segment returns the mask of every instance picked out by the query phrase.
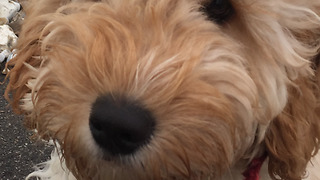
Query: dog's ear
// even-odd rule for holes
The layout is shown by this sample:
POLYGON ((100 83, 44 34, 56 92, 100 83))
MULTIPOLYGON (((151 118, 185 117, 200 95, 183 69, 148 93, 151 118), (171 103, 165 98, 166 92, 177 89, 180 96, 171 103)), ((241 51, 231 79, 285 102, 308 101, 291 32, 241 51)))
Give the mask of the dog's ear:
MULTIPOLYGON (((307 164, 319 149, 320 141, 320 91, 319 87, 320 69, 318 64, 317 67, 315 79, 301 78, 295 82, 297 86, 288 88, 289 94, 288 103, 283 111, 276 119, 271 122, 269 129, 266 134, 265 142, 269 156, 269 173, 273 179, 279 179, 278 176, 282 179, 298 180, 307 175, 306 168, 307 164)), ((316 63, 319 59, 315 61, 316 63)))
POLYGON ((14 111, 17 113, 22 113, 20 106, 20 101, 26 93, 31 92, 31 89, 27 85, 30 80, 36 78, 36 71, 35 73, 36 68, 40 67, 42 63, 41 52, 41 45, 40 34, 42 29, 46 23, 42 23, 37 21, 37 22, 27 25, 29 26, 24 26, 21 32, 17 47, 16 48, 18 49, 16 57, 9 61, 7 65, 13 67, 9 73, 7 77, 9 78, 9 82, 6 89, 5 94, 6 99, 10 101, 14 111), (9 93, 12 93, 10 97, 9 99, 9 93))
MULTIPOLYGON (((16 57, 9 61, 7 65, 13 67, 6 78, 9 78, 9 82, 6 89, 5 95, 6 99, 10 101, 14 111, 17 113, 25 113, 20 109, 21 101, 20 101, 27 93, 31 93, 31 88, 27 86, 32 82, 31 80, 36 78, 37 74, 36 70, 42 65, 44 61, 41 57, 41 33, 45 26, 48 24, 49 20, 39 18, 36 20, 32 17, 30 17, 32 13, 28 13, 28 16, 24 22, 21 32, 19 36, 19 40, 16 49, 18 49, 16 57), (11 94, 9 97, 9 93, 11 94)), ((33 8, 27 8, 27 12, 31 11, 33 8)))
POLYGON ((17 113, 25 113, 20 109, 21 101, 20 101, 27 93, 31 93, 31 88, 27 86, 33 81, 29 80, 35 79, 38 75, 36 70, 44 63, 44 59, 41 54, 41 49, 42 37, 46 35, 42 33, 44 28, 50 21, 50 17, 54 15, 40 16, 54 12, 60 5, 62 0, 56 0, 44 1, 32 0, 24 1, 21 2, 26 15, 26 17, 22 25, 21 31, 19 35, 19 40, 16 49, 18 49, 16 57, 11 60, 7 65, 14 68, 8 73, 9 82, 6 89, 5 95, 6 99, 10 101, 14 111, 17 113), (33 5, 37 2, 37 6, 33 5), (11 94, 9 97, 9 92, 11 94))
POLYGON ((31 89, 27 86, 28 82, 36 76, 35 73, 36 68, 40 66, 42 62, 39 55, 40 51, 39 43, 37 38, 36 38, 27 42, 25 47, 20 48, 16 57, 10 61, 7 65, 14 67, 9 73, 7 77, 10 79, 6 89, 5 94, 6 99, 10 101, 14 111, 17 113, 22 113, 20 106, 20 101, 26 93, 31 93, 31 89), (11 93, 10 99, 9 97, 9 93, 11 93))
MULTIPOLYGON (((269 157, 269 173, 273 179, 280 179, 299 180, 308 175, 306 168, 312 157, 316 155, 320 147, 320 63, 319 65, 320 57, 320 27, 318 22, 314 29, 310 30, 295 32, 292 34, 296 35, 297 40, 310 45, 310 47, 318 47, 318 54, 311 61, 310 65, 313 69, 314 75, 299 77, 288 87, 288 99, 287 104, 283 111, 271 122, 268 130, 266 133, 265 142, 269 157)), ((320 11, 320 5, 319 1, 309 1, 313 11, 319 15, 320 11)))

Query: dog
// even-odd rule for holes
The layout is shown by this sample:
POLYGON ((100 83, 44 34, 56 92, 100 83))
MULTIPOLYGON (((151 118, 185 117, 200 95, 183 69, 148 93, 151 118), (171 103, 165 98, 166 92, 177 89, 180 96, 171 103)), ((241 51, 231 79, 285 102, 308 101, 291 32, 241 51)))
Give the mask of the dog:
POLYGON ((287 180, 320 179, 318 153, 320 141, 320 67, 319 62, 320 32, 320 0, 178 0, 30 0, 22 3, 26 14, 19 37, 16 57, 8 64, 13 67, 8 76, 9 81, 5 96, 10 102, 15 112, 24 115, 26 127, 34 131, 36 137, 54 144, 55 148, 51 160, 39 165, 37 170, 28 176, 43 179, 121 179, 244 179, 248 180, 283 179, 287 180))

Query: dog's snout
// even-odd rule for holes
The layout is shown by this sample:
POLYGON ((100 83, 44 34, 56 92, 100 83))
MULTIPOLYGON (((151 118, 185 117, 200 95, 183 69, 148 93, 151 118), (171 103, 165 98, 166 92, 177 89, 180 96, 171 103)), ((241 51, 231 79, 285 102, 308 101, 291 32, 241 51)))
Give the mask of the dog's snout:
POLYGON ((89 124, 92 135, 97 144, 103 149, 112 155, 124 155, 133 153, 142 146, 149 142, 150 138, 153 133, 155 125, 155 121, 150 111, 137 102, 129 100, 125 98, 115 98, 108 95, 100 97, 93 103, 89 121, 89 124))

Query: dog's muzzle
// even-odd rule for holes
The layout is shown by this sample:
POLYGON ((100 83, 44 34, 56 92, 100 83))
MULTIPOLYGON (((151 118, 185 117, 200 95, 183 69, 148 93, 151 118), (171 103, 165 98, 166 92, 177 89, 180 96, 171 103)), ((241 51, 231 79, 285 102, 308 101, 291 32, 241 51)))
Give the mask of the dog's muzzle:
POLYGON ((95 102, 93 103, 89 121, 90 130, 94 139, 99 146, 110 155, 126 155, 131 154, 138 150, 141 147, 149 142, 154 130, 155 126, 155 121, 151 113, 147 109, 137 102, 126 98, 120 97, 114 97, 110 95, 106 95, 97 98, 95 102))

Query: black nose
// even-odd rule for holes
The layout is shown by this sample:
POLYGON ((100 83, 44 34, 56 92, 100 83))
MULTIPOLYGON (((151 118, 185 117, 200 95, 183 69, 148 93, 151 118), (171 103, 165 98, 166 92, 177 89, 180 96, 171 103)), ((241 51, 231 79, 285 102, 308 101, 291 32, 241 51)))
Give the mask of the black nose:
POLYGON ((89 123, 90 129, 94 139, 97 143, 102 148, 112 155, 125 155, 134 153, 138 149, 149 141, 154 129, 155 125, 154 119, 149 111, 140 104, 134 101, 130 100, 126 98, 115 98, 109 95, 107 95, 98 98, 93 104, 90 116, 89 123))

